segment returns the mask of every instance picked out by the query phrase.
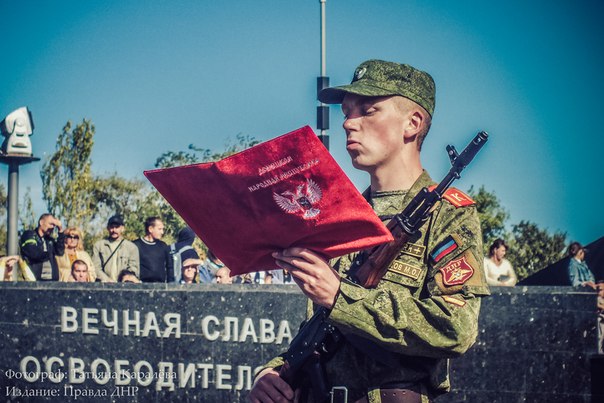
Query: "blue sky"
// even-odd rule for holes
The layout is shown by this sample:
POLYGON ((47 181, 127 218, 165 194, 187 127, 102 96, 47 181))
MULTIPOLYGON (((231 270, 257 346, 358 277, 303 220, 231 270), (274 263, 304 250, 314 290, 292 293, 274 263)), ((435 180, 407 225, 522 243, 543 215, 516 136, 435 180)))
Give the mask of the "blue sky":
MULTIPOLYGON (((189 144, 219 150, 240 132, 263 141, 305 125, 315 126, 316 78, 320 73, 319 0, 206 1, 202 0, 30 1, 0 0, 0 55, 0 116, 24 105, 31 109, 36 127, 32 139, 35 155, 44 158, 54 151, 56 139, 66 121, 92 120, 96 127, 93 171, 99 174, 117 172, 124 177, 140 177, 165 150, 184 150, 189 144)), ((367 59, 376 58, 412 64, 431 73, 437 83, 437 103, 432 129, 424 146, 423 165, 439 180, 449 168, 444 146, 451 143, 460 149, 481 129, 490 132, 490 141, 457 185, 462 189, 482 185, 496 193, 511 215, 511 224, 528 219, 551 231, 567 231, 570 240, 588 243, 604 235, 603 195, 600 162, 604 144, 601 117, 604 112, 604 23, 604 3, 599 1, 499 1, 383 1, 327 0, 327 73, 333 85, 348 83, 357 64, 367 59)), ((331 152, 359 189, 368 185, 367 177, 351 168, 345 149, 340 108, 331 107, 331 152)), ((29 186, 38 214, 45 209, 41 197, 40 162, 21 168, 20 194, 29 186)), ((7 168, 0 167, 0 181, 7 182, 7 168)))

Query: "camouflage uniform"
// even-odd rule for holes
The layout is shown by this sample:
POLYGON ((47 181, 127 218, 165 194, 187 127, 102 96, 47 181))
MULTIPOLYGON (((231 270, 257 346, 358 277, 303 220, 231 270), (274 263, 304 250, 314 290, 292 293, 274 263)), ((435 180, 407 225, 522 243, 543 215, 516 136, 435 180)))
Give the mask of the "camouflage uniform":
MULTIPOLYGON (((365 289, 346 279, 347 272, 362 261, 362 255, 351 255, 340 258, 334 266, 343 277, 338 296, 328 319, 344 334, 346 340, 326 366, 328 380, 332 386, 346 386, 349 390, 349 401, 353 401, 382 385, 391 384, 418 384, 425 399, 449 391, 448 359, 461 355, 474 343, 477 334, 480 297, 489 293, 483 274, 482 246, 479 220, 474 206, 456 206, 443 198, 425 224, 403 249, 375 289, 365 289)), ((433 183, 425 170, 409 191, 372 193, 370 202, 379 216, 391 216, 400 212, 421 189, 433 183)), ((266 367, 278 367, 284 362, 280 356, 267 363, 266 367)), ((379 401, 375 394, 370 392, 370 401, 379 401)))

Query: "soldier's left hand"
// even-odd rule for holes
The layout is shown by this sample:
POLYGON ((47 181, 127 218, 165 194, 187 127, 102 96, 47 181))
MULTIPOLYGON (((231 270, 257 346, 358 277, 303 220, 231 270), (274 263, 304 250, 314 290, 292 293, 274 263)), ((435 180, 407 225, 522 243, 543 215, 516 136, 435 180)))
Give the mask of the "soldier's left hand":
POLYGON ((272 253, 277 265, 281 268, 289 271, 293 279, 300 288, 304 294, 316 304, 329 308, 333 307, 340 287, 340 276, 328 263, 323 257, 312 251, 304 248, 292 247, 279 252, 272 253))

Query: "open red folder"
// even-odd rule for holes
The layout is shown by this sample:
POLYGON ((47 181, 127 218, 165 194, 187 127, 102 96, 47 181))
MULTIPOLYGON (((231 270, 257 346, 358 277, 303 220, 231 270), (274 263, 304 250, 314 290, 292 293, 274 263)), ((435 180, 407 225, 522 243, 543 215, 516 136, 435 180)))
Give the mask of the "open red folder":
POLYGON ((147 171, 143 173, 170 204, 203 241, 231 270, 232 275, 278 268, 270 253, 292 246, 306 247, 330 258, 371 247, 392 240, 392 236, 311 129, 306 126, 216 162, 147 171))

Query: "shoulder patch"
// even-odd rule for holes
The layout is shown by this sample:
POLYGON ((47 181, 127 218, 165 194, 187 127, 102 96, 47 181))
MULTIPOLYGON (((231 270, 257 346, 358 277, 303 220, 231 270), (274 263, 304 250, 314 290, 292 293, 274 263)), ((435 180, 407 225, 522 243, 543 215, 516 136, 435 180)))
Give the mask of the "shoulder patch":
POLYGON ((476 203, 467 195, 459 190, 455 188, 449 188, 443 196, 446 199, 453 205, 458 208, 458 207, 469 206, 476 203))
POLYGON ((467 280, 471 278, 474 273, 474 269, 473 268, 466 259, 466 256, 462 255, 461 257, 453 260, 439 270, 442 274, 442 280, 444 285, 448 286, 452 286, 464 284, 467 280))
POLYGON ((394 260, 389 267, 388 270, 408 277, 417 280, 422 272, 422 269, 409 264, 398 260, 394 260))
POLYGON ((442 297, 444 301, 456 306, 461 307, 465 306, 466 302, 462 299, 446 295, 443 295, 442 297))
POLYGON ((407 242, 408 243, 404 244, 401 250, 401 253, 418 258, 422 258, 426 248, 424 245, 415 243, 407 242))
POLYGON ((430 254, 431 259, 436 263, 449 254, 459 248, 460 244, 453 236, 450 235, 445 238, 445 240, 438 244, 433 250, 430 254))
POLYGON ((488 295, 488 291, 484 277, 484 272, 482 264, 482 260, 478 261, 473 254, 471 249, 467 249, 452 260, 448 262, 435 273, 434 277, 434 281, 437 288, 435 295, 449 295, 468 292, 480 295, 488 295))
MULTIPOLYGON (((475 201, 471 199, 468 195, 456 188, 453 187, 446 190, 443 196, 443 198, 450 202, 454 206, 457 208, 462 207, 473 205, 475 204, 475 201)), ((427 188, 431 191, 436 188, 436 184, 427 188)))

